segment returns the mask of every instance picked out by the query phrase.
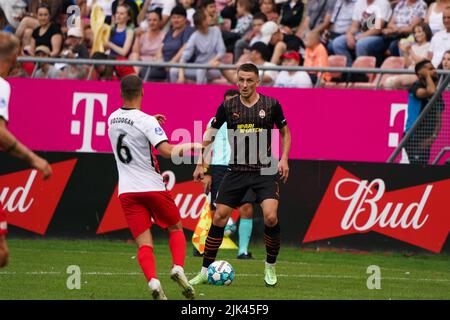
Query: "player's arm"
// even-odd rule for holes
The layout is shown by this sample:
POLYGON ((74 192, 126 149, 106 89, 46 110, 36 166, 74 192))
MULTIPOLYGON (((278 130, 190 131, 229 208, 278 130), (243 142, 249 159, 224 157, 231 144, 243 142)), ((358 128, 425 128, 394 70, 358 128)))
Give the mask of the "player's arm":
POLYGON ((34 168, 42 172, 44 180, 50 177, 52 173, 52 169, 46 160, 38 156, 19 141, 15 138, 13 134, 7 129, 5 120, 0 117, 0 147, 6 152, 14 156, 27 162, 34 168))
POLYGON ((273 113, 276 127, 278 128, 281 134, 282 140, 282 155, 280 160, 278 164, 278 171, 280 175, 281 180, 285 183, 287 181, 289 173, 289 168, 288 164, 289 154, 291 146, 291 134, 289 129, 287 125, 287 122, 284 116, 281 105, 278 103, 274 106, 273 113))
POLYGON ((198 143, 186 143, 182 144, 174 145, 171 144, 166 141, 165 141, 161 143, 155 148, 159 151, 159 152, 164 158, 181 157, 185 154, 190 151, 201 151, 202 147, 202 145, 198 143))
POLYGON ((200 157, 199 156, 199 161, 194 172, 193 176, 195 181, 197 182, 203 179, 205 172, 205 167, 208 168, 210 161, 211 152, 210 148, 214 138, 218 131, 221 127, 226 121, 226 115, 225 108, 223 104, 221 104, 218 109, 215 116, 212 121, 210 127, 206 130, 202 144, 203 151, 200 157))

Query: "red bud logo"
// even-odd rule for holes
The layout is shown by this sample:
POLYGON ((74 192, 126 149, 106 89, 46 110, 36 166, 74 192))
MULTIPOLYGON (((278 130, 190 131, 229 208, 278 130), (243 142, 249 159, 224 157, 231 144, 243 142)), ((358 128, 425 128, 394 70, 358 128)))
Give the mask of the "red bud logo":
POLYGON ((44 181, 39 173, 35 170, 26 170, 15 173, 0 176, 0 203, 3 209, 7 214, 7 220, 10 225, 14 225, 21 228, 44 235, 52 218, 64 190, 71 175, 77 160, 75 159, 53 164, 52 163, 53 175, 50 179, 44 181))
POLYGON ((421 247, 434 252, 440 252, 450 230, 450 216, 448 212, 447 198, 450 193, 450 180, 446 180, 388 192, 382 179, 375 179, 371 182, 359 179, 343 169, 338 167, 315 215, 303 242, 309 242, 346 235, 374 231, 411 244, 421 247))

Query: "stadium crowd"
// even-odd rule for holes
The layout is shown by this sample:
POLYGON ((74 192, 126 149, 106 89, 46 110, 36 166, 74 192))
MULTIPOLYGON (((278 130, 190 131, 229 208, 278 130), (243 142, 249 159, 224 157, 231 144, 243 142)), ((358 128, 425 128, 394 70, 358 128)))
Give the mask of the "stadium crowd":
MULTIPOLYGON (((15 33, 21 41, 21 56, 81 58, 208 64, 214 67, 220 64, 238 64, 249 62, 262 66, 275 65, 317 67, 340 66, 399 68, 414 69, 415 63, 429 58, 437 68, 449 68, 450 42, 450 0, 425 1, 421 0, 198 0, 5 0, 0 3, 0 30, 15 33)), ((44 78, 88 79, 105 80, 119 79, 134 72, 147 81, 167 81, 179 83, 228 83, 236 81, 233 70, 144 67, 109 65, 96 65, 92 73, 88 65, 39 64, 37 71, 33 63, 26 62, 15 67, 14 76, 44 78)), ((373 83, 375 77, 368 75, 353 75, 296 71, 261 71, 262 85, 285 87, 311 87, 318 81, 325 85, 337 85, 341 82, 373 83)), ((408 87, 417 79, 415 75, 399 75, 383 78, 383 86, 390 88, 408 87)))

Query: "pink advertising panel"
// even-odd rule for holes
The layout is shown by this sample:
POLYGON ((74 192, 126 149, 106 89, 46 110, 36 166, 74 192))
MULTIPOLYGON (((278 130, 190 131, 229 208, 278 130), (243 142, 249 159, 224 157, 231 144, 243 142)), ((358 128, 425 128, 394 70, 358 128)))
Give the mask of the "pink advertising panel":
MULTIPOLYGON (((292 133, 291 159, 307 159, 353 161, 385 162, 393 151, 401 138, 405 122, 405 113, 407 105, 407 91, 344 90, 340 89, 293 89, 260 87, 259 92, 275 97, 280 101, 292 133)), ((26 144, 36 151, 112 152, 107 133, 107 121, 109 114, 121 106, 120 89, 119 82, 108 82, 61 80, 9 79, 12 89, 10 105, 10 121, 9 128, 26 144)), ((227 87, 218 85, 182 85, 162 83, 146 83, 144 89, 143 111, 152 114, 163 114, 168 118, 164 128, 169 138, 174 142, 185 140, 188 133, 194 141, 200 141, 208 120, 213 117, 227 87)), ((442 121, 450 122, 450 114, 447 107, 442 121)), ((442 135, 438 139, 450 145, 450 138, 442 135)), ((431 158, 432 160, 439 150, 433 150, 431 158)))

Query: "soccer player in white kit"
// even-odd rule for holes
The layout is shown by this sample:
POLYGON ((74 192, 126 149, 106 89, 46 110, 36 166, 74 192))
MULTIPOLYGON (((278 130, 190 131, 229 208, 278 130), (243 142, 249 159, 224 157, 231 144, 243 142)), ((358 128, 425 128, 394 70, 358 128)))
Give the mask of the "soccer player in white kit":
POLYGON ((156 118, 145 113, 140 110, 143 96, 142 80, 133 74, 123 78, 121 82, 121 93, 124 103, 123 107, 112 113, 108 120, 109 128, 108 132, 117 165, 119 176, 119 199, 131 232, 138 246, 137 259, 147 280, 154 299, 167 299, 156 274, 156 268, 153 250, 153 241, 150 229, 154 221, 158 226, 169 231, 169 245, 172 256, 173 266, 170 277, 181 286, 183 295, 189 299, 193 299, 195 294, 184 273, 184 262, 186 251, 186 242, 182 227, 179 211, 175 204, 170 192, 166 188, 157 163, 152 152, 152 145, 164 158, 169 158, 173 155, 181 155, 183 152, 197 148, 201 152, 201 143, 188 143, 175 146, 170 144, 164 131, 161 127, 156 118))
MULTIPOLYGON (((8 76, 11 70, 15 66, 20 44, 18 39, 10 33, 0 32, 0 150, 4 151, 12 155, 29 163, 34 168, 38 170, 42 173, 44 180, 52 175, 52 171, 51 167, 46 160, 38 156, 15 138, 7 128, 7 123, 9 120, 9 114, 8 109, 11 91, 10 85, 4 78, 8 76)), ((9 256, 9 252, 6 241, 7 227, 6 213, 3 210, 0 202, 0 268, 4 267, 8 262, 9 256)))

